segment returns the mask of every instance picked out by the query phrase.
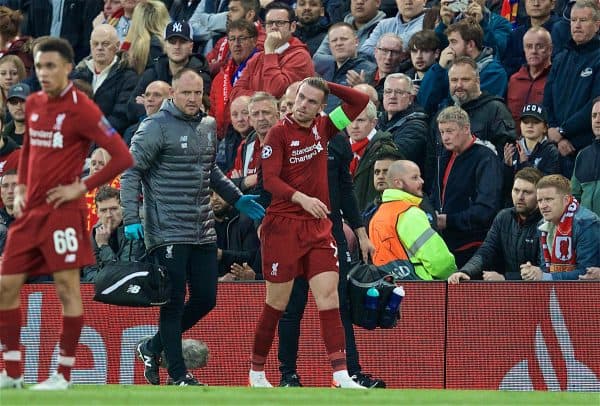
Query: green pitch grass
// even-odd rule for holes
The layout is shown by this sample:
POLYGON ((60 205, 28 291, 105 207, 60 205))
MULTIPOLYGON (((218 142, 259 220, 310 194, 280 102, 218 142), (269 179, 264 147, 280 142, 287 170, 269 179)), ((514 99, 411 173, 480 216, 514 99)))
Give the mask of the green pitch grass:
POLYGON ((444 390, 371 390, 365 391, 319 388, 290 388, 256 389, 237 387, 168 387, 108 385, 77 385, 68 391, 52 392, 37 392, 25 390, 4 390, 0 392, 0 406, 25 405, 29 406, 40 405, 165 405, 172 406, 195 405, 307 405, 311 406, 330 405, 457 405, 591 405, 600 406, 600 393, 532 392, 466 391, 444 390))

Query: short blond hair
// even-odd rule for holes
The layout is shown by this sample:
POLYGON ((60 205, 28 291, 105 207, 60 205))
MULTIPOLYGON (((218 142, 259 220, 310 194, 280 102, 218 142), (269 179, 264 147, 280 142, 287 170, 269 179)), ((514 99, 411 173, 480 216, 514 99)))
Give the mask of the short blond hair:
POLYGON ((570 181, 565 177, 561 175, 557 174, 543 176, 536 185, 536 189, 555 188, 558 192, 562 194, 567 195, 571 193, 571 188, 570 181))

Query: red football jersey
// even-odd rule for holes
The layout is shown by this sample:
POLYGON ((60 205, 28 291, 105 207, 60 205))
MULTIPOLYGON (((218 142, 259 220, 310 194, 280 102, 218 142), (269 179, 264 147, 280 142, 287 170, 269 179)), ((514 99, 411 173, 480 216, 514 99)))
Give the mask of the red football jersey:
MULTIPOLYGON (((47 192, 55 186, 72 184, 81 175, 85 159, 93 142, 107 150, 112 158, 103 169, 85 180, 88 191, 108 182, 134 163, 124 142, 103 115, 95 103, 70 83, 58 97, 52 98, 42 91, 30 95, 26 102, 26 130, 18 168, 19 184, 27 185, 26 210, 45 204, 47 192)), ((84 196, 79 199, 65 203, 60 208, 86 208, 84 196)))

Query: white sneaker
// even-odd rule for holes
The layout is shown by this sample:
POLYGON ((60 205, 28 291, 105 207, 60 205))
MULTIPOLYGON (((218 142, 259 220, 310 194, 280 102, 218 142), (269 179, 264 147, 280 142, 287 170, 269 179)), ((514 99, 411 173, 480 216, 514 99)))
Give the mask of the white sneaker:
POLYGON ((273 387, 272 385, 267 379, 264 371, 256 371, 250 370, 249 375, 249 386, 252 387, 273 387))
POLYGON ((23 389, 23 382, 24 384, 23 375, 19 378, 13 378, 7 375, 7 374, 6 370, 3 370, 0 374, 0 389, 12 389, 10 388, 19 389, 23 389))
POLYGON ((68 389, 71 385, 69 381, 67 381, 61 373, 56 372, 47 379, 47 380, 38 384, 34 385, 29 389, 33 390, 64 390, 68 389))
POLYGON ((332 387, 338 388, 361 389, 368 389, 361 385, 356 382, 349 376, 347 371, 345 370, 343 371, 336 371, 333 375, 332 387))

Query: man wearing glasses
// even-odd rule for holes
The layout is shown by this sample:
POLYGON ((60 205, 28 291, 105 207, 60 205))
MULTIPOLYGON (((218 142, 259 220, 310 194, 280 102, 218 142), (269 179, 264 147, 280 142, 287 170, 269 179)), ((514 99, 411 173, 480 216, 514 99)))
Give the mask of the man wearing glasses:
POLYGON ((299 40, 291 36, 296 29, 295 12, 291 7, 281 2, 273 2, 266 7, 265 26, 267 34, 264 44, 264 51, 258 52, 250 59, 245 70, 232 89, 231 100, 243 95, 251 95, 257 91, 265 91, 278 98, 282 97, 287 87, 292 83, 315 75, 312 60, 307 47, 299 40))

